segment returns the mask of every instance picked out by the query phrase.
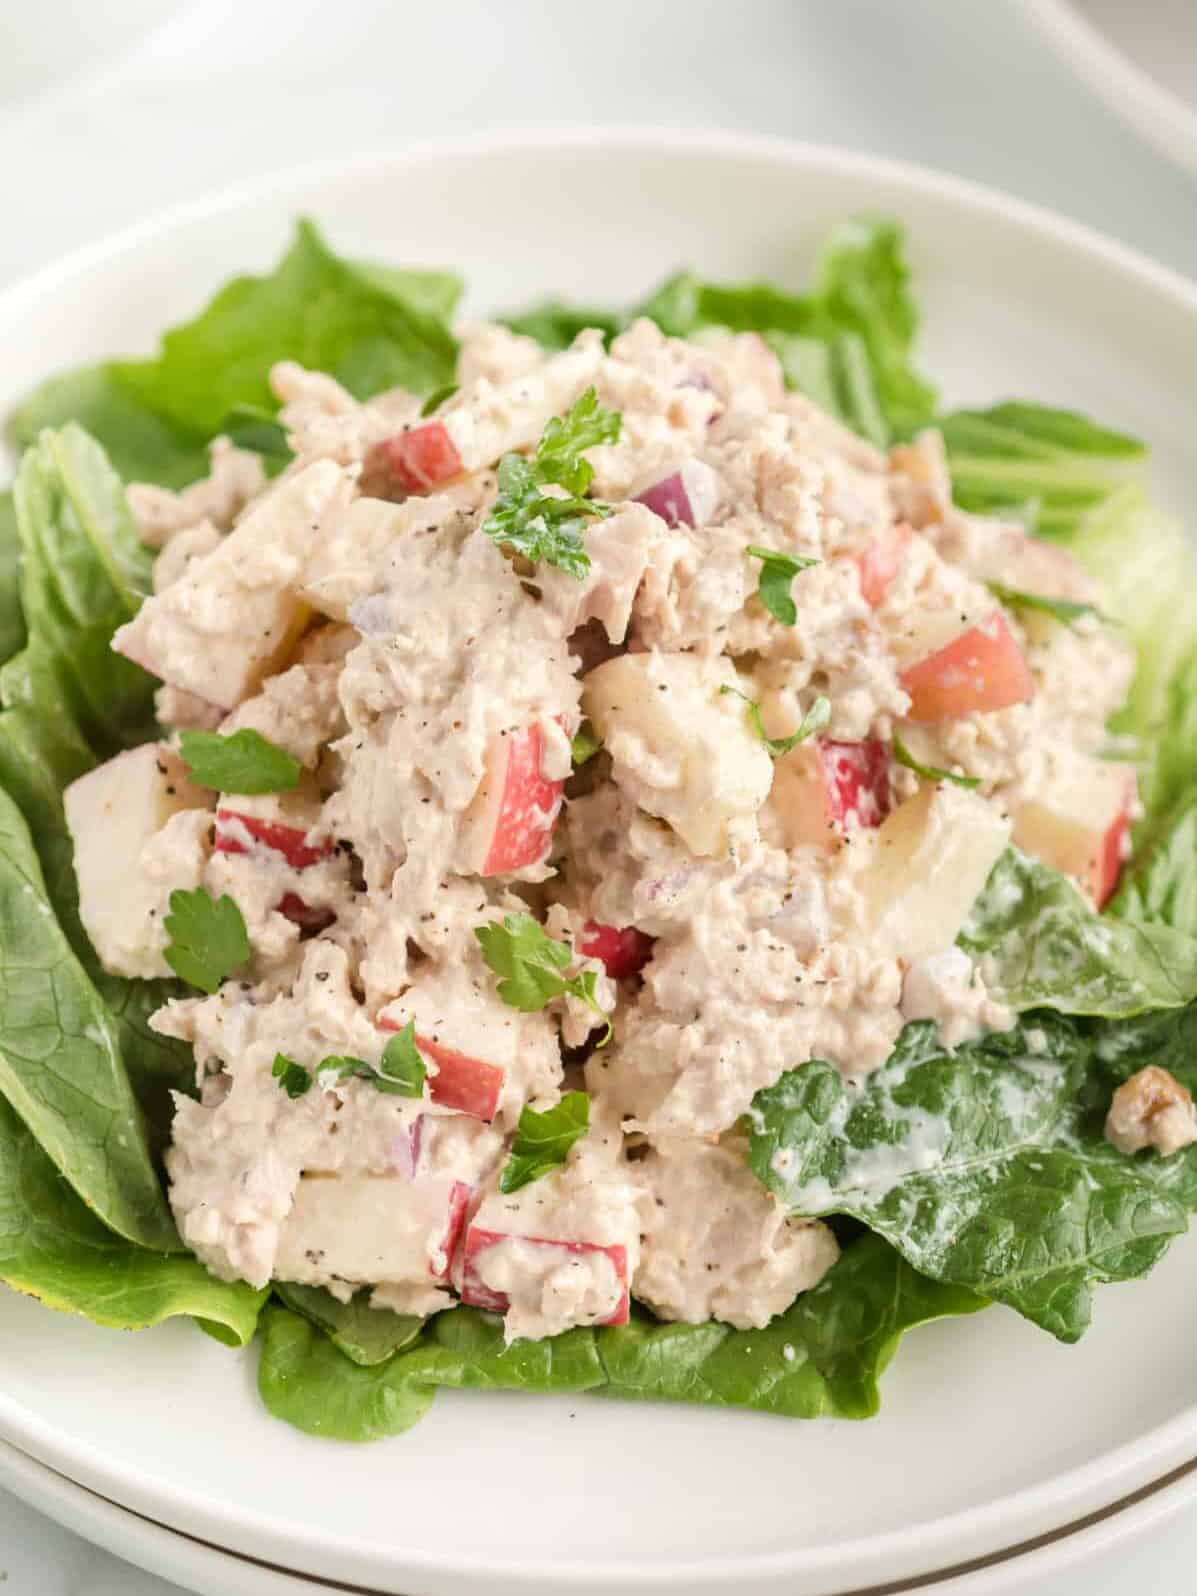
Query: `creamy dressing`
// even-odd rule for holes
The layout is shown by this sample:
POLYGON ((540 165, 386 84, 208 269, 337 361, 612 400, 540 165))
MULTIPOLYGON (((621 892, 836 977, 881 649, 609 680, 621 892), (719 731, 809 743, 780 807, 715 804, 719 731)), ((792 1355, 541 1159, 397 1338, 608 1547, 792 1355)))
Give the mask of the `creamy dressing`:
MULTIPOLYGON (((936 434, 884 455, 784 387, 776 357, 753 334, 674 341, 641 320, 604 348, 593 332, 557 356, 495 326, 470 329, 461 347, 458 390, 430 419, 401 391, 360 403, 328 376, 283 362, 271 376, 295 460, 269 485, 255 457, 218 443, 210 479, 178 494, 135 488, 130 497, 143 534, 161 549, 154 594, 116 644, 164 680, 157 706, 166 725, 256 730, 304 765, 300 793, 185 809, 134 839, 139 900, 160 913, 174 887, 201 885, 238 903, 254 950, 249 968, 214 995, 169 1002, 154 1025, 195 1045, 201 1098, 179 1100, 167 1168, 184 1240, 222 1277, 299 1280, 421 1314, 461 1297, 504 1313, 509 1338, 619 1321, 636 1295, 664 1318, 761 1326, 822 1277, 838 1251, 826 1225, 789 1216, 750 1174, 734 1127, 757 1091, 812 1057, 859 1081, 887 1057, 907 1019, 933 1019, 946 1048, 1011 1022, 955 940, 974 881, 983 882, 1018 812, 1083 779, 1132 668, 1128 650, 1096 619, 1071 627, 999 608, 988 581, 1088 601, 1092 590, 1069 560, 1010 527, 955 511, 936 434), (623 418, 619 439, 590 449, 594 494, 612 508, 584 530, 585 578, 513 557, 484 532, 503 452, 529 449, 589 386, 623 418), (596 1009, 574 995, 525 1010, 503 1000, 474 932, 511 914, 530 914, 576 948, 599 928, 640 933, 639 974, 576 953, 569 972, 593 975, 596 1009), (920 719, 907 675, 974 627, 989 646, 1008 639, 1030 686, 1020 702, 920 719), (579 1048, 593 1125, 559 1168, 506 1195, 497 1182, 523 1108, 548 1109, 578 1076, 579 1048), (421 1099, 382 1092, 368 1080, 390 1038, 409 1026, 428 1073, 421 1099), (798 624, 785 626, 761 599, 762 563, 748 545, 805 563, 788 587, 798 624), (977 778, 977 793, 933 787, 891 758, 896 730, 924 763, 977 778), (413 493, 394 462, 431 435, 448 469, 413 493), (791 736, 821 696, 830 722, 792 755, 761 740, 791 736), (586 716, 605 746, 571 776, 570 741, 586 716), (292 1098, 272 1072, 279 1053, 316 1079, 292 1098), (331 1055, 360 1059, 366 1078, 319 1069, 331 1055), (596 1049, 604 1014, 614 1039, 596 1049)), ((907 1136, 858 1159, 847 1178, 873 1190, 942 1158, 946 1126, 906 1111, 907 1136)), ((163 934, 137 927, 137 956, 162 963, 163 934)), ((130 958, 128 936, 114 924, 100 957, 130 958)), ((817 1215, 834 1197, 811 1182, 801 1206, 817 1215)), ((956 691, 972 677, 951 665, 936 689, 956 691)))

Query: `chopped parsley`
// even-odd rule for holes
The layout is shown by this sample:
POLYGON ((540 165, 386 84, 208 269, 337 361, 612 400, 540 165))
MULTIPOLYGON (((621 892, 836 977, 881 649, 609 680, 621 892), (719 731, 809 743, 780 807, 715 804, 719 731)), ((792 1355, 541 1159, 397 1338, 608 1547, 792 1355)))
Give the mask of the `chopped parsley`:
POLYGON ((893 757, 898 764, 912 771, 922 778, 935 782, 947 781, 969 790, 975 789, 981 785, 981 778, 956 774, 944 769, 919 762, 906 746, 899 735, 895 731, 892 746, 893 757))
POLYGON ((375 1082, 378 1090, 388 1093, 417 1098, 423 1095, 426 1072, 425 1062, 416 1045, 414 1020, 410 1022, 388 1040, 378 1067, 375 1082))
POLYGON ((420 411, 421 418, 425 418, 431 415, 459 391, 459 385, 455 383, 449 383, 434 390, 424 401, 420 411))
POLYGON ((192 778, 199 784, 219 792, 246 795, 258 795, 293 790, 298 784, 302 770, 301 762, 254 730, 245 728, 229 735, 199 730, 184 730, 180 735, 181 754, 192 778))
POLYGON ((227 893, 216 900, 203 887, 190 891, 177 889, 171 893, 164 926, 170 940, 165 949, 165 959, 181 979, 207 993, 215 993, 223 981, 249 961, 252 952, 243 916, 236 903, 227 893))
POLYGON ((580 397, 565 418, 551 418, 532 458, 514 452, 503 456, 498 468, 498 496, 483 529, 490 537, 533 561, 550 563, 582 581, 590 564, 580 536, 588 521, 610 514, 610 507, 585 498, 594 471, 582 451, 600 443, 617 441, 621 426, 620 414, 600 406, 593 386, 580 397), (543 492, 550 486, 564 491, 556 494, 543 492))
POLYGON ((533 916, 523 913, 506 916, 502 922, 489 922, 474 929, 486 963, 499 978, 497 989, 502 1001, 524 1012, 538 1012, 556 997, 571 995, 590 1007, 606 1025, 602 1046, 611 1036, 611 1023, 596 998, 596 972, 587 970, 573 977, 564 974, 574 959, 574 950, 567 944, 549 937, 533 916))
POLYGON ((309 1091, 313 1083, 313 1076, 308 1070, 284 1054, 278 1052, 274 1060, 271 1073, 287 1096, 293 1100, 301 1097, 309 1091))
POLYGON ((600 751, 603 745, 590 723, 586 720, 571 740, 571 757, 573 766, 576 770, 585 764, 600 751))
POLYGON ((749 544, 745 550, 747 555, 762 562, 757 594, 765 608, 782 624, 792 626, 796 624, 797 610, 791 591, 792 579, 802 571, 820 563, 817 559, 789 554, 749 544))
POLYGON ((501 1193, 509 1194, 539 1178, 564 1162, 575 1143, 588 1130, 590 1097, 584 1091, 570 1091, 557 1104, 541 1114, 525 1106, 521 1112, 509 1157, 502 1170, 499 1185, 501 1193))
POLYGON ((747 717, 756 735, 774 759, 780 758, 813 734, 827 725, 831 718, 831 705, 826 697, 820 696, 815 699, 796 731, 787 738, 772 738, 768 736, 764 725, 760 704, 735 688, 724 684, 720 689, 720 694, 732 694, 742 699, 748 707, 747 717))
POLYGON ((312 1072, 281 1054, 276 1056, 272 1073, 288 1096, 294 1099, 304 1095, 317 1080, 323 1088, 345 1079, 362 1079, 384 1093, 418 1098, 423 1095, 426 1067, 415 1043, 413 1020, 399 1032, 390 1038, 376 1067, 357 1057, 341 1055, 327 1055, 312 1072))
POLYGON ((1109 621, 1096 606, 1090 603, 1048 597, 1012 588, 998 582, 992 581, 987 583, 988 588, 999 601, 1008 608, 1028 610, 1046 614, 1062 624, 1070 625, 1077 620, 1091 616, 1103 621, 1109 621))

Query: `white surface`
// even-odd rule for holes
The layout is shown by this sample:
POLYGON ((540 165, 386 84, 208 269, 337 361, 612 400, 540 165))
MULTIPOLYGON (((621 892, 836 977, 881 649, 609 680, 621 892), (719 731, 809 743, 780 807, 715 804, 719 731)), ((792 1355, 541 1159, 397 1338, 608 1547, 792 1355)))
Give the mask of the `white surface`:
MULTIPOLYGON (((415 1432, 381 1447, 335 1450, 268 1420, 252 1389, 252 1356, 233 1356, 180 1323, 134 1339, 48 1315, 23 1298, 0 1298, 0 1432, 39 1458, 140 1512, 235 1549, 324 1575, 410 1594, 555 1590, 578 1578, 593 1592, 648 1588, 669 1577, 711 1589, 814 1596, 926 1572, 1055 1529, 1144 1485, 1197 1453, 1197 1380, 1187 1308, 1197 1237, 1177 1247, 1146 1284, 1100 1293, 1096 1326, 1079 1348, 1064 1349, 1004 1311, 917 1332, 888 1376, 886 1413, 870 1426, 784 1424, 758 1416, 497 1395, 445 1394, 415 1432), (462 1458, 486 1488, 462 1511, 462 1458), (778 1512, 777 1481, 801 1481, 778 1512)), ((1181 506, 1197 492, 1188 428, 1192 370, 1197 369, 1197 289, 1077 230, 949 183, 866 160, 727 138, 553 138, 526 145, 461 146, 312 172, 185 213, 12 293, 0 305, 3 383, 18 392, 47 367, 136 345, 235 266, 259 266, 276 254, 290 214, 309 211, 349 253, 469 265, 475 307, 507 302, 550 287, 584 298, 627 298, 680 261, 701 259, 712 272, 803 280, 818 236, 843 213, 881 209, 906 221, 926 319, 925 353, 950 402, 1021 392, 1081 405, 1152 440, 1163 497, 1181 506)))
MULTIPOLYGON (((290 159, 375 147, 428 133, 589 118, 691 123, 785 133, 923 160, 992 183, 1098 225, 1184 271, 1197 273, 1194 187, 1123 126, 1041 39, 1009 0, 750 0, 742 7, 690 0, 608 0, 599 13, 546 0, 460 0, 453 8, 338 1, 332 34, 318 0, 212 0, 160 7, 167 25, 130 52, 123 18, 150 13, 144 0, 104 0, 105 63, 100 70, 76 48, 102 10, 91 0, 56 0, 67 27, 47 28, 48 8, 1 0, 5 64, 0 64, 0 168, 4 173, 5 224, 0 227, 0 282, 160 206, 290 159), (37 90, 64 67, 75 77, 48 94, 37 90)), ((0 1565, 6 1596, 167 1596, 168 1587, 131 1571, 0 1493, 0 1565)), ((1084 1582, 1085 1596, 1122 1596, 1132 1579, 1137 1596, 1176 1596, 1197 1557, 1197 1512, 1188 1531, 1105 1557, 1084 1582)), ((1073 1585, 1044 1572, 1042 1596, 1073 1596, 1073 1585)))
POLYGON ((1146 0, 1128 5, 1127 0, 1023 0, 1028 16, 1041 29, 1067 63, 1103 97, 1109 106, 1174 160, 1197 171, 1197 11, 1190 0, 1146 0))

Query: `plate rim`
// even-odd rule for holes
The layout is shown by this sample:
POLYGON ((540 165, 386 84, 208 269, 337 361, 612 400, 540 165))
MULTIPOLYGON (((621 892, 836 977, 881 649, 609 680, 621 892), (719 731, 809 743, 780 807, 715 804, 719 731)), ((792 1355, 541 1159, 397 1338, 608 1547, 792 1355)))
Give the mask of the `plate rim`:
POLYGON ((1197 109, 1156 78, 1076 6, 1075 0, 1018 0, 1025 14, 1049 39, 1063 61, 1082 77, 1109 109, 1178 165, 1197 169, 1197 109))
MULTIPOLYGON (((0 318, 6 319, 175 229, 237 211, 265 199, 276 205, 297 191, 320 182, 429 161, 497 157, 547 150, 642 152, 646 157, 741 157, 786 168, 877 181, 903 194, 920 196, 1048 241, 1136 280, 1197 324, 1197 282, 1097 230, 991 187, 916 163, 821 144, 753 134, 643 125, 614 128, 591 124, 421 139, 362 153, 285 166, 164 209, 51 262, 0 289, 0 318)), ((590 1561, 571 1565, 568 1573, 532 1569, 513 1560, 454 1555, 451 1560, 407 1549, 396 1567, 433 1575, 500 1578, 515 1574, 531 1588, 587 1587, 616 1576, 629 1587, 656 1588, 682 1580, 708 1587, 726 1579, 763 1581, 801 1572, 813 1575, 842 1563, 846 1551, 874 1571, 916 1541, 923 1555, 950 1538, 986 1541, 1005 1520, 1037 1505, 1057 1522, 1081 1496, 1098 1508, 1162 1479, 1197 1453, 1196 1402, 1164 1423, 1089 1462, 997 1499, 876 1536, 743 1557, 652 1565, 590 1561)), ((0 1392, 0 1436, 87 1489, 117 1496, 123 1504, 158 1520, 184 1512, 190 1525, 203 1524, 203 1539, 226 1535, 231 1521, 239 1533, 278 1543, 271 1525, 223 1505, 218 1515, 209 1499, 184 1490, 161 1491, 140 1469, 114 1472, 98 1449, 72 1439, 0 1392)), ((318 1553, 341 1549, 305 1526, 293 1526, 287 1544, 318 1553)))

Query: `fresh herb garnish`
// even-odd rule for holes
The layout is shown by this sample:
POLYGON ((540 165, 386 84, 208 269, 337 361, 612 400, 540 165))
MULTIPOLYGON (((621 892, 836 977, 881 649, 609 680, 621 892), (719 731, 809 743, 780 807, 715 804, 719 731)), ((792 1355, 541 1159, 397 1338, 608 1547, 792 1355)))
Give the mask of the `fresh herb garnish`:
POLYGON ((552 417, 531 459, 513 452, 503 456, 498 468, 498 496, 483 530, 498 543, 507 545, 533 562, 543 561, 564 570, 582 581, 591 564, 582 544, 581 533, 588 520, 609 515, 610 507, 585 498, 594 470, 581 451, 598 444, 619 439, 621 415, 599 405, 594 387, 587 389, 564 419, 552 417), (563 495, 545 494, 542 489, 552 486, 565 490, 563 495))
POLYGON ((303 768, 301 762, 253 729, 245 728, 228 735, 199 730, 183 730, 180 735, 181 755, 192 777, 198 784, 220 792, 247 795, 258 795, 293 790, 298 784, 303 768))
POLYGON ((377 1089, 386 1093, 418 1098, 422 1096, 426 1075, 426 1064, 416 1045, 414 1020, 410 1022, 388 1040, 380 1061, 375 1079, 377 1089))
POLYGON ((757 736, 774 759, 780 758, 829 723, 831 716, 831 705, 826 697, 820 696, 815 699, 796 731, 787 738, 772 738, 768 736, 764 724, 760 704, 735 688, 724 684, 720 689, 720 694, 732 694, 742 699, 748 707, 747 716, 757 736))
POLYGON ((1028 610, 1046 614, 1063 624, 1070 625, 1076 620, 1091 616, 1103 621, 1108 620, 1096 606, 1089 603, 1049 597, 1012 588, 995 581, 989 581, 986 586, 1002 604, 1010 608, 1028 610))
POLYGON ((820 563, 817 559, 788 554, 749 544, 744 551, 748 556, 762 561, 758 590, 758 595, 765 608, 782 624, 792 626, 796 624, 797 610, 791 592, 791 584, 794 577, 802 571, 820 563))
POLYGON ((892 752, 896 762, 922 778, 935 782, 947 781, 966 789, 973 790, 981 785, 981 778, 959 775, 944 769, 919 762, 906 746, 896 731, 893 737, 892 752))
POLYGON ((425 400, 420 411, 421 418, 427 417, 434 413, 439 407, 459 391, 459 383, 448 383, 434 390, 425 400))
POLYGON ((208 993, 215 993, 225 979, 249 961, 252 952, 243 916, 235 901, 225 893, 217 901, 203 887, 190 891, 177 889, 170 894, 169 912, 163 924, 170 939, 164 955, 169 965, 181 979, 208 993))
POLYGON ((574 960, 574 951, 569 945, 549 937, 532 915, 522 914, 507 915, 501 923, 492 922, 474 928, 487 965, 500 977, 496 988, 503 1001, 524 1012, 538 1012, 557 996, 570 995, 588 1005, 603 1021, 606 1027, 602 1045, 611 1037, 611 1023, 596 998, 596 973, 588 970, 570 978, 563 973, 574 960))
POLYGON ((587 763, 603 746, 602 740, 598 737, 588 720, 571 739, 571 757, 573 766, 576 770, 587 763))
POLYGON ((541 1114, 526 1106, 521 1112, 509 1157, 501 1173, 499 1187, 502 1193, 509 1194, 532 1182, 564 1162, 573 1146, 589 1127, 589 1095, 582 1091, 571 1091, 564 1095, 559 1103, 541 1114))
POLYGON ((313 1084, 313 1076, 311 1072, 284 1054, 278 1052, 274 1060, 271 1073, 287 1096, 293 1100, 300 1098, 308 1092, 313 1084))

